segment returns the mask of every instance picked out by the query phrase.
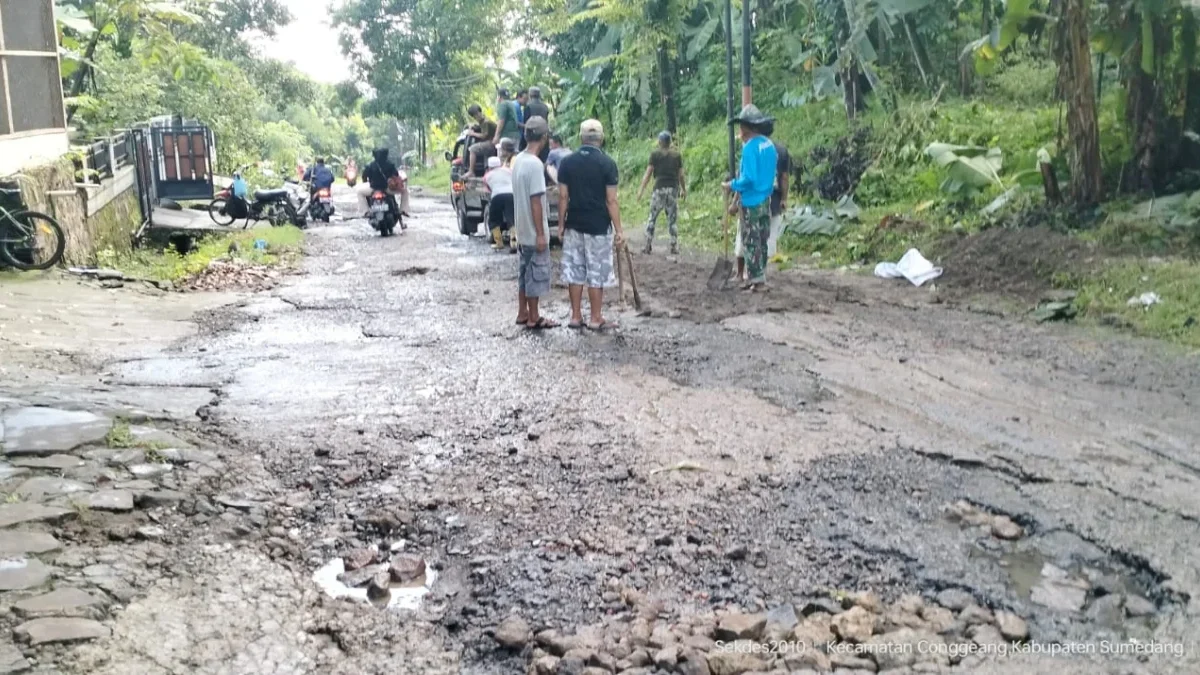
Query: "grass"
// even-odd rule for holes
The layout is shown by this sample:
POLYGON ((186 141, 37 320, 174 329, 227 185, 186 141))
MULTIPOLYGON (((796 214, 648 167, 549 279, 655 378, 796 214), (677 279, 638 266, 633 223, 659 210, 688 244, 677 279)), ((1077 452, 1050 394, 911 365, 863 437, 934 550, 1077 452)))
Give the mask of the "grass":
MULTIPOLYGON (((998 83, 996 97, 967 100, 946 97, 933 107, 924 99, 902 100, 898 111, 880 111, 878 101, 859 123, 871 126, 870 167, 854 193, 862 214, 857 222, 846 222, 837 236, 785 234, 779 245, 780 259, 834 268, 859 263, 867 270, 880 260, 895 260, 909 248, 916 247, 932 258, 938 254, 938 244, 952 230, 972 233, 993 225, 1024 225, 1015 214, 1041 203, 1040 188, 1025 190, 994 222, 980 213, 981 208, 1017 181, 1022 172, 1035 168, 1038 148, 1055 149, 1059 108, 1041 102, 1052 98, 1027 95, 1017 107, 1010 99, 1032 81, 1040 90, 1053 85, 1044 72, 1020 72, 998 83), (1003 187, 994 185, 965 200, 950 197, 939 189, 944 176, 922 150, 933 141, 1001 148, 1004 152, 1003 187), (904 216, 912 228, 879 228, 886 216, 904 216)), ((1113 218, 1090 230, 1068 217, 1047 224, 1098 244, 1114 258, 1089 272, 1063 270, 1059 285, 1077 290, 1081 319, 1128 327, 1135 333, 1193 347, 1200 345, 1200 264, 1186 256, 1200 252, 1200 224, 1187 229, 1164 231, 1156 225, 1113 218), (1162 296, 1162 304, 1147 308, 1127 306, 1128 298, 1152 291, 1162 296), (1164 260, 1139 258, 1149 255, 1163 256, 1164 260)), ((726 169, 726 129, 719 123, 685 126, 679 135, 691 192, 679 215, 680 238, 689 246, 715 252, 721 248, 721 181, 726 169)), ((788 144, 794 163, 807 162, 812 148, 830 146, 851 129, 836 102, 772 111, 778 116, 776 139, 788 144)), ((627 140, 608 149, 620 167, 622 218, 626 231, 641 231, 648 214, 648 199, 637 200, 637 191, 653 140, 627 140)), ((1128 145, 1124 138, 1120 91, 1106 95, 1100 113, 1104 163, 1110 173, 1127 159, 1128 145)), ((788 205, 830 206, 810 194, 791 194, 788 205)), ((1124 197, 1104 205, 1110 214, 1131 208, 1133 200, 1124 197)), ((1063 186, 1068 173, 1061 157, 1054 158, 1063 186)), ((660 219, 657 238, 664 239, 665 223, 660 219)))
POLYGON ((1089 320, 1131 328, 1136 334, 1163 339, 1190 347, 1200 348, 1200 267, 1190 260, 1150 260, 1126 258, 1109 261, 1100 271, 1086 276, 1064 277, 1059 284, 1079 291, 1076 302, 1082 316, 1089 320), (1162 302, 1148 307, 1128 305, 1129 299, 1149 292, 1157 293, 1162 302))
POLYGON ((99 253, 100 265, 117 269, 130 276, 172 283, 187 279, 206 269, 211 262, 218 259, 236 259, 264 265, 278 265, 290 263, 301 251, 304 238, 304 232, 292 226, 257 229, 229 234, 213 235, 199 240, 185 256, 170 247, 160 251, 138 250, 128 253, 106 251, 99 253), (263 251, 255 248, 256 239, 264 241, 267 245, 263 251))
POLYGON ((408 186, 413 187, 420 187, 428 194, 449 194, 449 174, 446 164, 440 161, 435 161, 434 166, 420 169, 410 169, 408 175, 408 186))
POLYGON ((147 461, 161 463, 166 461, 161 454, 162 450, 169 448, 169 444, 160 442, 139 440, 132 432, 131 426, 127 420, 118 418, 114 422, 112 427, 105 437, 106 446, 113 449, 143 449, 147 451, 147 461))

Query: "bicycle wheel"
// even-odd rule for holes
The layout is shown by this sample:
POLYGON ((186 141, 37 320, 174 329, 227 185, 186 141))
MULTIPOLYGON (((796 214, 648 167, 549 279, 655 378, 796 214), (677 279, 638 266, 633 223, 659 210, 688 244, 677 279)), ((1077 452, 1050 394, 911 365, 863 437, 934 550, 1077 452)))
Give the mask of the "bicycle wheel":
POLYGON ((30 211, 14 213, 11 218, 0 223, 0 257, 17 269, 26 270, 45 270, 61 262, 65 248, 65 237, 59 224, 48 215, 30 211))
POLYGON ((232 214, 226 211, 227 203, 225 199, 219 197, 211 201, 208 207, 208 213, 215 224, 222 227, 230 227, 236 220, 232 214))

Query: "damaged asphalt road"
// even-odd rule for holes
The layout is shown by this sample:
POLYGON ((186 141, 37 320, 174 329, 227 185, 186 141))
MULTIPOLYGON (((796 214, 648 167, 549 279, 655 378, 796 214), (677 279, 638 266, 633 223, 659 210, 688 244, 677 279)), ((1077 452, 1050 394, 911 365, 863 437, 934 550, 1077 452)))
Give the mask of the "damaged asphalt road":
MULTIPOLYGON (((1025 325, 926 302, 927 291, 817 273, 784 273, 766 299, 730 293, 693 302, 711 259, 637 257, 652 315, 620 314, 620 332, 525 331, 515 326, 515 259, 457 234, 449 207, 418 198, 409 232, 381 240, 358 220, 312 230, 303 273, 276 290, 202 316, 202 332, 155 354, 107 365, 112 386, 202 387, 214 393, 198 427, 229 469, 204 487, 212 510, 109 623, 113 634, 57 654, 62 672, 349 673, 418 672, 726 672, 896 668, 896 672, 1195 672, 1200 667, 1196 551, 1200 538, 1200 419, 1193 413, 1200 382, 1194 358, 1150 344, 1057 327, 1025 325), (1102 653, 953 658, 920 663, 840 656, 732 661, 713 640, 784 638, 819 629, 850 645, 908 630, 955 642, 1162 643, 1183 651, 1122 660, 1102 653), (312 579, 328 563, 360 556, 367 565, 420 559, 429 568, 416 610, 388 610, 328 596, 312 579), (729 628, 726 609, 771 613, 766 627, 729 628), (878 618, 860 635, 847 623, 851 612, 878 618)), ((565 320, 565 291, 556 289, 545 313, 565 320)))

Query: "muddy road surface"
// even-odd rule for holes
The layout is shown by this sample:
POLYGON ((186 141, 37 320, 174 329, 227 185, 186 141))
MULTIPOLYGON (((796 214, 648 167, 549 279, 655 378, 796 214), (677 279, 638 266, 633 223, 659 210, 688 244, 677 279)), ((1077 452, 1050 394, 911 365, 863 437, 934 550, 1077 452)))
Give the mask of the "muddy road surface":
MULTIPOLYGON (((609 307, 617 332, 527 331, 515 325, 516 259, 456 233, 453 213, 440 201, 417 198, 409 231, 384 240, 356 219, 312 230, 302 273, 275 290, 202 315, 200 332, 157 352, 105 365, 111 386, 211 391, 194 430, 225 468, 193 488, 199 495, 163 517, 180 533, 150 569, 134 565, 135 590, 107 620, 112 635, 50 653, 44 662, 79 673, 689 673, 799 672, 1190 673, 1200 670, 1200 570, 1195 561, 1200 542, 1200 373, 1193 354, 1067 327, 1034 326, 949 306, 930 291, 861 277, 811 272, 776 273, 770 295, 705 291, 711 257, 635 255, 649 316, 609 307)), ((556 289, 543 312, 566 323, 565 290, 556 289)))

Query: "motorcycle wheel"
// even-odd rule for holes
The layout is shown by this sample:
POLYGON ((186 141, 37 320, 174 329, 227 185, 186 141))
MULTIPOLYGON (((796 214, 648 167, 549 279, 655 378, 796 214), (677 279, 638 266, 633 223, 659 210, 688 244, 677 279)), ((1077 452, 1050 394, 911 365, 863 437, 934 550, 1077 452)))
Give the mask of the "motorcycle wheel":
POLYGON ((222 227, 228 227, 232 225, 236 219, 231 214, 227 213, 227 203, 225 199, 219 197, 211 201, 208 207, 208 213, 215 224, 222 227))

